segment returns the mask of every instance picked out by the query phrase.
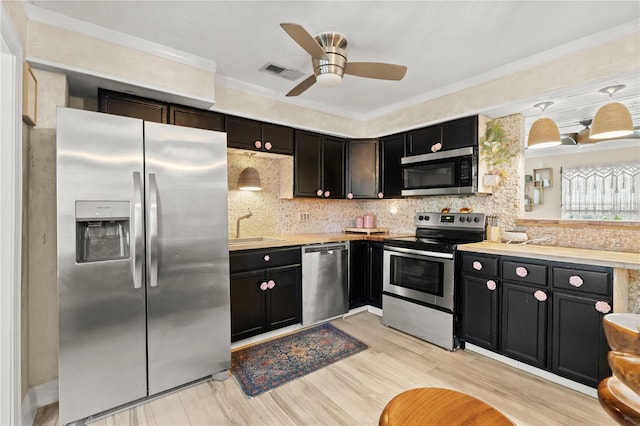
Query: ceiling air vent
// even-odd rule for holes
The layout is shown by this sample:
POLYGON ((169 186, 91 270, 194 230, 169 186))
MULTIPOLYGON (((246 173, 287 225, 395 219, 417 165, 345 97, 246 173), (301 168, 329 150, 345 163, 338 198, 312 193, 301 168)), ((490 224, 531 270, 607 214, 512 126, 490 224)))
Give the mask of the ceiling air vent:
POLYGON ((277 65, 272 63, 268 63, 259 70, 261 71, 275 75, 292 81, 296 80, 304 74, 300 71, 296 70, 277 65))

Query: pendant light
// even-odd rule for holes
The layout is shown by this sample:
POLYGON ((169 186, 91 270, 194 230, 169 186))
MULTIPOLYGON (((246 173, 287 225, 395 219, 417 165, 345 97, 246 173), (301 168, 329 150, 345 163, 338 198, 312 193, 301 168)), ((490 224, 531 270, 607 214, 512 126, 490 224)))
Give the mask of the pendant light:
MULTIPOLYGON (((529 149, 538 149, 552 147, 561 144, 562 141, 559 130, 555 122, 548 118, 543 117, 535 121, 529 131, 527 147, 529 149)), ((553 105, 553 102, 543 102, 534 105, 534 108, 540 108, 543 114, 545 110, 548 106, 553 105)))
POLYGON ((260 177, 258 172, 255 168, 251 167, 246 167, 240 174, 238 180, 238 189, 245 191, 262 191, 260 177))
MULTIPOLYGON (((621 137, 629 135, 633 133, 634 129, 631 115, 627 108, 622 104, 617 102, 611 102, 599 108, 594 117, 590 133, 590 138, 595 139, 605 139, 621 137)), ((611 100, 613 94, 625 88, 625 85, 617 85, 601 88, 600 93, 609 94, 609 100, 611 100)))

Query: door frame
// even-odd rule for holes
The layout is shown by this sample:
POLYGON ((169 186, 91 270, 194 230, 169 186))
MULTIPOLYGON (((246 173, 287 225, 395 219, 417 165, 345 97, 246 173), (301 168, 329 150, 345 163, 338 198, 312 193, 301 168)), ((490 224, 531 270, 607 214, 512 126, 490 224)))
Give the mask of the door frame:
POLYGON ((3 93, 0 108, 1 137, 0 152, 0 317, 0 424, 21 424, 21 249, 22 227, 22 133, 21 109, 22 101, 22 72, 23 50, 13 24, 6 11, 4 5, 0 5, 1 41, 2 46, 0 84, 3 93))

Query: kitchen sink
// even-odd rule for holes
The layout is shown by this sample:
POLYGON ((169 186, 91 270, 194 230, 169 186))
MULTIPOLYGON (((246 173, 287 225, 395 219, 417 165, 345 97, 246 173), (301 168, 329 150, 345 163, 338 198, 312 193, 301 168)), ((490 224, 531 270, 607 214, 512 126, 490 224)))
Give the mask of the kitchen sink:
POLYGON ((283 241, 283 239, 276 238, 272 237, 262 236, 255 237, 251 237, 237 238, 229 239, 229 245, 233 245, 250 244, 265 242, 270 242, 283 241))

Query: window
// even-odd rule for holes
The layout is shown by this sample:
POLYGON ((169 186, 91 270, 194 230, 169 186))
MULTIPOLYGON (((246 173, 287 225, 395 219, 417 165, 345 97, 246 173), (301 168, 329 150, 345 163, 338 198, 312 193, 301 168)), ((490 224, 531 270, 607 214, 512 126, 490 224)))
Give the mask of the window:
POLYGON ((582 167, 561 169, 562 201, 562 219, 622 220, 627 221, 640 221, 640 205, 638 190, 640 190, 640 162, 621 163, 598 165, 591 165, 582 167))

